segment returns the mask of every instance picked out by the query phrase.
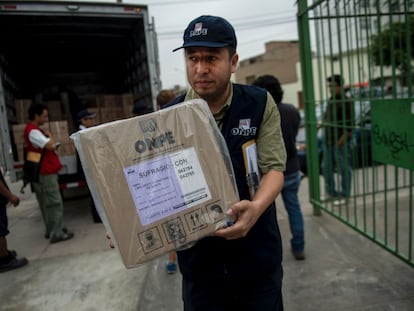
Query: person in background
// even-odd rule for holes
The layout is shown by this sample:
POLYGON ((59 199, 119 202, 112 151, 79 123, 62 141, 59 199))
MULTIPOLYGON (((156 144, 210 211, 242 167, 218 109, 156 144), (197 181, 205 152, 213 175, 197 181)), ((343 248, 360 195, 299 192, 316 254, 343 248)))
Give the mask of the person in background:
POLYGON ((282 132, 287 155, 286 169, 284 173, 284 184, 281 193, 285 208, 287 212, 292 236, 290 243, 291 245, 291 252, 296 260, 305 260, 304 249, 305 242, 304 237, 304 222, 298 195, 301 178, 299 171, 299 161, 296 146, 296 137, 298 132, 301 117, 298 110, 291 104, 282 103, 284 93, 279 81, 277 78, 271 75, 264 75, 257 78, 252 84, 266 89, 271 94, 277 105, 280 116, 282 132))
MULTIPOLYGON (((80 131, 90 127, 94 125, 95 121, 96 114, 88 111, 89 110, 85 109, 78 112, 77 116, 77 120, 79 125, 78 130, 80 131)), ((96 209, 96 207, 92 198, 90 198, 91 202, 91 212, 94 223, 102 223, 102 221, 96 209)), ((81 180, 85 181, 86 179, 78 154, 77 157, 77 164, 78 172, 80 179, 81 180)))
MULTIPOLYGON (((176 95, 174 91, 169 89, 164 89, 159 92, 156 99, 157 103, 157 108, 159 109, 171 101, 176 97, 176 95)), ((170 251, 168 255, 168 260, 166 264, 166 269, 168 274, 173 274, 177 272, 177 256, 175 251, 170 251)))
POLYGON ((62 165, 56 152, 59 145, 49 131, 44 131, 39 128, 48 121, 48 109, 44 104, 34 103, 29 108, 28 112, 29 120, 24 131, 24 139, 27 152, 31 152, 43 155, 41 159, 39 182, 33 182, 32 185, 41 211, 45 226, 45 237, 50 239, 50 243, 55 243, 65 241, 73 238, 74 234, 63 227, 63 204, 59 188, 58 177, 58 173, 62 167, 62 165))
POLYGON ((331 96, 328 102, 326 110, 323 115, 322 119, 323 123, 323 141, 322 164, 322 169, 325 181, 325 189, 328 199, 332 199, 334 205, 338 205, 345 204, 349 197, 351 192, 352 162, 351 145, 350 141, 352 136, 352 106, 350 101, 344 90, 344 82, 341 75, 336 74, 327 79, 329 89, 331 96), (341 191, 336 190, 334 174, 336 168, 341 175, 341 191))
POLYGON ((14 194, 10 190, 8 186, 0 168, 0 273, 19 268, 24 266, 29 262, 25 257, 19 258, 18 259, 16 251, 12 250, 8 250, 7 240, 6 237, 9 233, 8 226, 7 207, 8 201, 16 207, 20 204, 20 199, 14 194))
POLYGON ((188 81, 191 87, 186 94, 179 96, 167 106, 178 104, 186 100, 200 98, 206 101, 226 141, 233 165, 240 201, 232 205, 226 212, 228 216, 236 220, 231 226, 217 230, 214 235, 202 239, 188 249, 177 251, 179 268, 182 275, 182 297, 185 311, 216 311, 220 310, 257 311, 283 311, 282 286, 282 244, 276 216, 275 199, 282 189, 286 157, 286 153, 280 126, 280 116, 273 99, 264 89, 253 86, 235 84, 230 81, 231 75, 236 71, 238 60, 236 35, 233 26, 222 17, 203 15, 191 21, 183 33, 184 44, 173 51, 184 49, 184 56, 188 81), (242 149, 243 144, 252 140, 256 143, 261 180, 254 198, 250 197, 249 185, 247 181, 242 149))
POLYGON ((157 103, 157 108, 158 110, 171 101, 177 96, 174 90, 170 89, 162 89, 158 94, 156 99, 157 103))

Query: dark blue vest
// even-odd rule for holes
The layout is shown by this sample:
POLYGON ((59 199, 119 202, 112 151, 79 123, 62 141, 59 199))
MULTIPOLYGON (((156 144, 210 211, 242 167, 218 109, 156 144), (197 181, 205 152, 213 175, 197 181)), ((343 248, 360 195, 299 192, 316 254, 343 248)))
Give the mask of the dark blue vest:
MULTIPOLYGON (((200 240, 191 248, 177 252, 179 265, 184 278, 190 280, 218 280, 230 277, 243 279, 248 278, 252 279, 261 278, 263 275, 279 269, 282 258, 282 248, 280 234, 276 218, 276 207, 273 203, 262 215, 245 238, 234 240, 227 240, 216 237, 208 237, 200 240)), ((246 142, 257 137, 262 121, 267 99, 266 92, 262 89, 250 86, 233 84, 233 96, 231 105, 224 118, 222 126, 222 133, 226 141, 231 157, 239 193, 241 199, 249 199, 249 192, 246 180, 246 175, 241 146, 246 142)), ((173 105, 183 101, 185 96, 180 96, 167 106, 173 105)))

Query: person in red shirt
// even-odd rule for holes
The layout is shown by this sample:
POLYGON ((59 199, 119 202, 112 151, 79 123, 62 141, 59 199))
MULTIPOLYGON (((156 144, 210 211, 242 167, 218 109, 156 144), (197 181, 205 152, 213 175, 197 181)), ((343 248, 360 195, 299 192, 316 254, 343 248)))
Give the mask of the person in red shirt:
POLYGON ((28 110, 29 121, 26 126, 24 133, 25 146, 27 154, 40 159, 41 163, 39 177, 37 182, 32 182, 33 189, 41 210, 45 226, 45 237, 50 239, 50 243, 55 243, 67 240, 73 238, 74 234, 63 227, 63 203, 59 189, 58 178, 58 173, 62 167, 61 163, 58 156, 55 152, 59 145, 55 140, 50 132, 42 130, 40 127, 48 121, 48 109, 44 104, 33 103, 28 110))

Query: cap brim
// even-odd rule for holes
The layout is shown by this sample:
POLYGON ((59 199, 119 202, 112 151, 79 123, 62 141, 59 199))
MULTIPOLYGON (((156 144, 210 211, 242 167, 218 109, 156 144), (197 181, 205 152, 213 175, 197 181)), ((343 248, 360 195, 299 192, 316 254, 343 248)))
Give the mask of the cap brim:
POLYGON ((91 113, 89 114, 88 114, 81 116, 78 117, 79 120, 89 118, 94 118, 96 117, 96 113, 91 113))
POLYGON ((171 51, 174 52, 178 50, 183 48, 194 47, 205 47, 216 48, 220 48, 224 47, 229 46, 229 45, 225 43, 213 42, 193 41, 195 42, 189 42, 184 44, 180 47, 179 47, 171 51))

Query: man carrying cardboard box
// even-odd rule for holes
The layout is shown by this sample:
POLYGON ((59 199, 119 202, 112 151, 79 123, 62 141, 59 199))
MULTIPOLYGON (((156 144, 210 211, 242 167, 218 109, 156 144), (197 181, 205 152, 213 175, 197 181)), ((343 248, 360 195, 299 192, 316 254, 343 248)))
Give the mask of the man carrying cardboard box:
POLYGON ((183 276, 182 291, 185 311, 202 310, 243 310, 270 311, 283 310, 281 289, 282 283, 282 243, 276 217, 275 200, 283 185, 286 154, 280 127, 280 117, 272 97, 262 89, 255 87, 230 83, 230 78, 237 68, 238 58, 236 51, 237 41, 234 29, 230 23, 221 17, 209 16, 201 16, 190 22, 184 33, 184 44, 173 51, 184 48, 187 75, 191 89, 184 95, 177 98, 171 105, 195 98, 201 98, 206 101, 226 141, 231 157, 241 201, 234 204, 226 213, 236 219, 232 226, 217 230, 215 236, 201 239, 191 248, 177 252, 180 270, 183 276), (242 149, 242 144, 255 140, 261 180, 254 197, 250 197, 249 187, 242 149))

